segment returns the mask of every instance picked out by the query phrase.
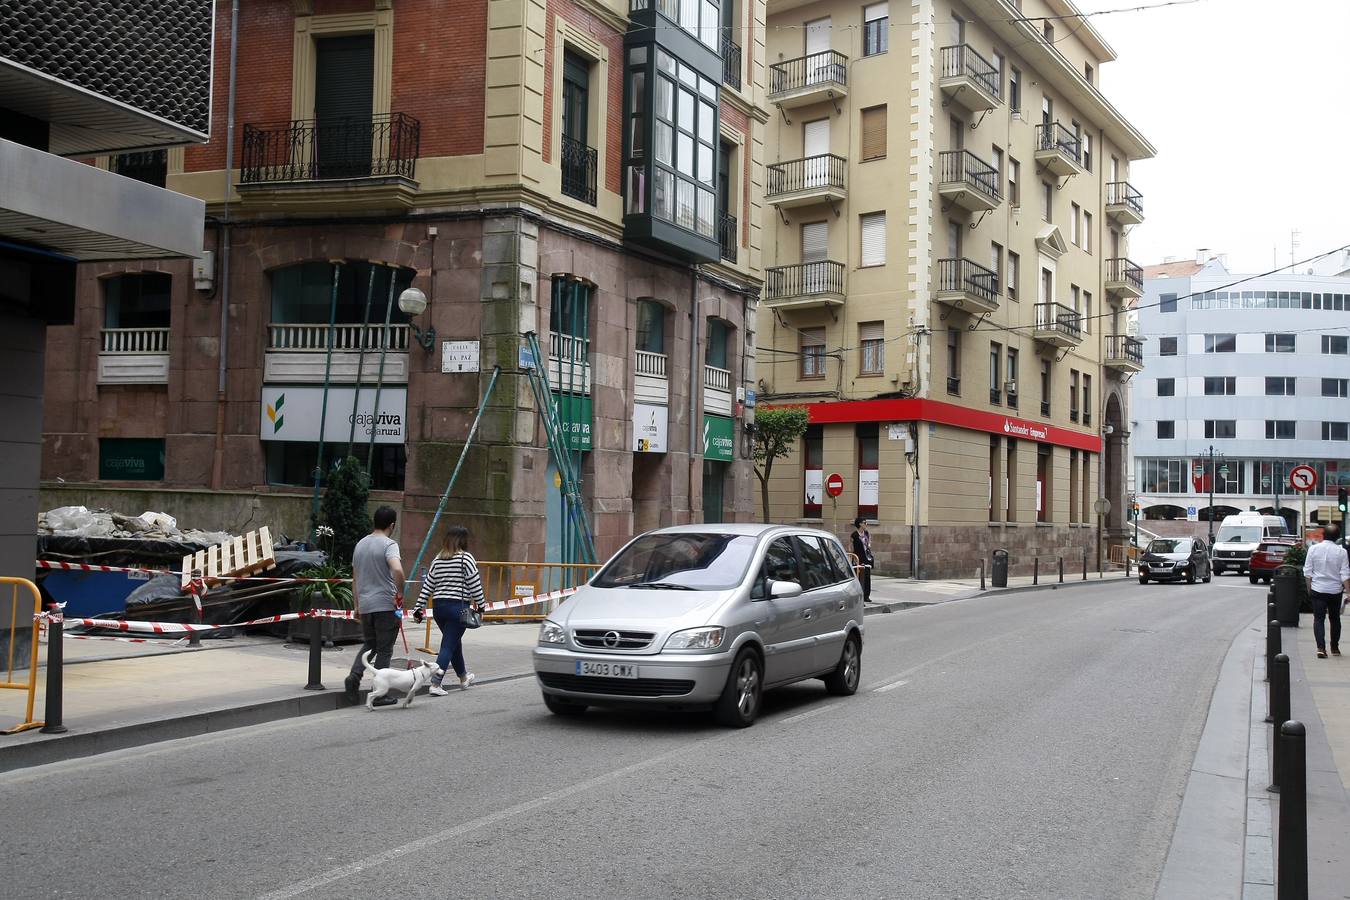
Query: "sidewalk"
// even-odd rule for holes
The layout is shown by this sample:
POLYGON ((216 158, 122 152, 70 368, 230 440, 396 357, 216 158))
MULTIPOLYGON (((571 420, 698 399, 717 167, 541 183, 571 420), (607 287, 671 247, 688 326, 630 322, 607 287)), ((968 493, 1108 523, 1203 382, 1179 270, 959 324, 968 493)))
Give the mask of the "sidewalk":
MULTIPOLYGON (((360 645, 345 644, 323 650, 322 680, 326 691, 306 691, 309 646, 261 636, 217 640, 203 639, 200 650, 168 640, 153 645, 66 639, 63 695, 65 734, 49 735, 36 730, 0 737, 0 771, 289 717, 337 709, 344 705, 341 686, 360 645)), ((530 673, 530 651, 537 637, 538 624, 491 624, 465 636, 465 654, 470 667, 482 683, 530 673)), ((0 721, 6 728, 23 720, 26 692, 8 690, 0 692, 0 721)), ((418 660, 435 658, 419 651, 424 631, 420 625, 407 631, 409 653, 396 641, 394 666, 409 657, 418 660)), ((39 665, 35 718, 43 719, 47 667, 39 665)), ((430 647, 439 646, 439 634, 432 624, 430 647)))
POLYGON ((876 575, 872 579, 872 605, 868 610, 869 614, 891 612, 986 594, 1070 588, 1123 580, 1125 575, 1121 569, 1108 570, 1100 578, 1098 573, 1090 571, 1085 581, 1081 568, 1076 572, 1065 571, 1064 582, 1059 583, 1057 571, 1042 572, 1038 579, 1031 576, 1009 576, 1006 588, 993 588, 991 579, 986 578, 983 591, 978 577, 943 581, 925 581, 876 575))

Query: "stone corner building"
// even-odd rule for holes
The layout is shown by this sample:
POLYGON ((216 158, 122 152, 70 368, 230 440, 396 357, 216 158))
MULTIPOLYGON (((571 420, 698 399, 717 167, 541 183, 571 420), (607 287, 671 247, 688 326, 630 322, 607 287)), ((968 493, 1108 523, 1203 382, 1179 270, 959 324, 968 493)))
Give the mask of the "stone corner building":
POLYGON ((797 453, 774 468, 773 517, 845 530, 855 515, 870 518, 880 572, 927 577, 971 577, 997 547, 1009 550, 1014 572, 1030 574, 1036 556, 1044 572, 1061 555, 1071 572, 1124 544, 1125 377, 1141 368, 1140 342, 1126 333, 1126 312, 1143 292, 1141 268, 1128 259, 1126 231, 1144 220, 1142 198, 1128 180, 1131 161, 1153 157, 1154 149, 1099 91, 1097 74, 1115 55, 1091 23, 1064 0, 916 0, 904 3, 769 2, 767 101, 774 108, 765 160, 765 290, 760 312, 760 403, 808 405, 812 423, 797 453), (843 475, 845 490, 835 502, 822 495, 829 474, 843 475), (1099 523, 1097 499, 1109 499, 1112 511, 1099 523))
POLYGON ((235 85, 234 135, 219 114, 205 146, 96 157, 90 163, 206 201, 203 260, 103 263, 81 266, 74 325, 50 329, 43 502, 170 510, 193 525, 237 529, 265 524, 296 538, 307 533, 315 464, 352 452, 371 466, 375 500, 399 507, 405 556, 417 548, 453 468, 494 365, 503 369, 449 505, 449 518, 472 527, 480 559, 556 561, 565 538, 557 478, 530 386, 519 372, 524 333, 536 332, 582 479, 602 557, 641 529, 683 522, 748 519, 752 510, 743 400, 755 377, 755 312, 761 286, 761 162, 765 123, 762 4, 676 0, 655 5, 624 0, 551 0, 393 3, 389 0, 250 0, 232 24, 230 3, 217 4, 214 102, 222 112, 235 85), (397 302, 408 286, 423 291, 429 306, 409 317, 397 302), (454 373, 473 349, 476 341, 480 366, 454 373))

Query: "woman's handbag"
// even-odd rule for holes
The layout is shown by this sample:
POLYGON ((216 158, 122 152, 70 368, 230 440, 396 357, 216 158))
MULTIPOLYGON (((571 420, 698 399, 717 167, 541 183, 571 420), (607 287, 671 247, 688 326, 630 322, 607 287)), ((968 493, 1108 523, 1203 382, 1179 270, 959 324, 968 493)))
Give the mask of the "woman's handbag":
POLYGON ((483 617, 482 612, 472 605, 467 605, 464 609, 459 612, 459 623, 467 629, 474 629, 478 628, 482 625, 483 617))

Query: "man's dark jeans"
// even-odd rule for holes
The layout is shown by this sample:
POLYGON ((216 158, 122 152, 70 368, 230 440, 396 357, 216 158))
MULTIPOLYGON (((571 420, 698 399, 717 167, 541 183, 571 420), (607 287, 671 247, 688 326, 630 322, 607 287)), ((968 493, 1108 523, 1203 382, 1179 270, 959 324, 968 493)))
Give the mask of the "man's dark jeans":
POLYGON ((1327 645, 1324 640, 1324 616, 1330 619, 1330 634, 1331 644, 1334 648, 1339 645, 1341 634, 1341 621, 1340 617, 1341 593, 1326 593, 1309 591, 1313 612, 1313 626, 1316 645, 1320 649, 1326 649, 1327 645))
POLYGON ((364 641, 352 666, 351 674, 359 680, 365 672, 363 657, 367 652, 374 651, 372 664, 376 669, 389 668, 395 641, 399 628, 399 619, 394 611, 380 611, 361 615, 361 619, 364 641))

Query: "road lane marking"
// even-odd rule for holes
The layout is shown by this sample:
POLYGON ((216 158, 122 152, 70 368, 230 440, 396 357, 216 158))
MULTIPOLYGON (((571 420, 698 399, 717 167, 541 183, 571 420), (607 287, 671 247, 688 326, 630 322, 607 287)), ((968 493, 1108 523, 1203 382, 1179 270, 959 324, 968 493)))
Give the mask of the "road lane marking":
POLYGON ((872 693, 885 693, 903 686, 909 683, 909 680, 905 679, 891 682, 872 689, 872 693))
POLYGON ((784 724, 790 724, 827 712, 837 707, 834 705, 827 705, 821 707, 787 717, 780 721, 784 724))

